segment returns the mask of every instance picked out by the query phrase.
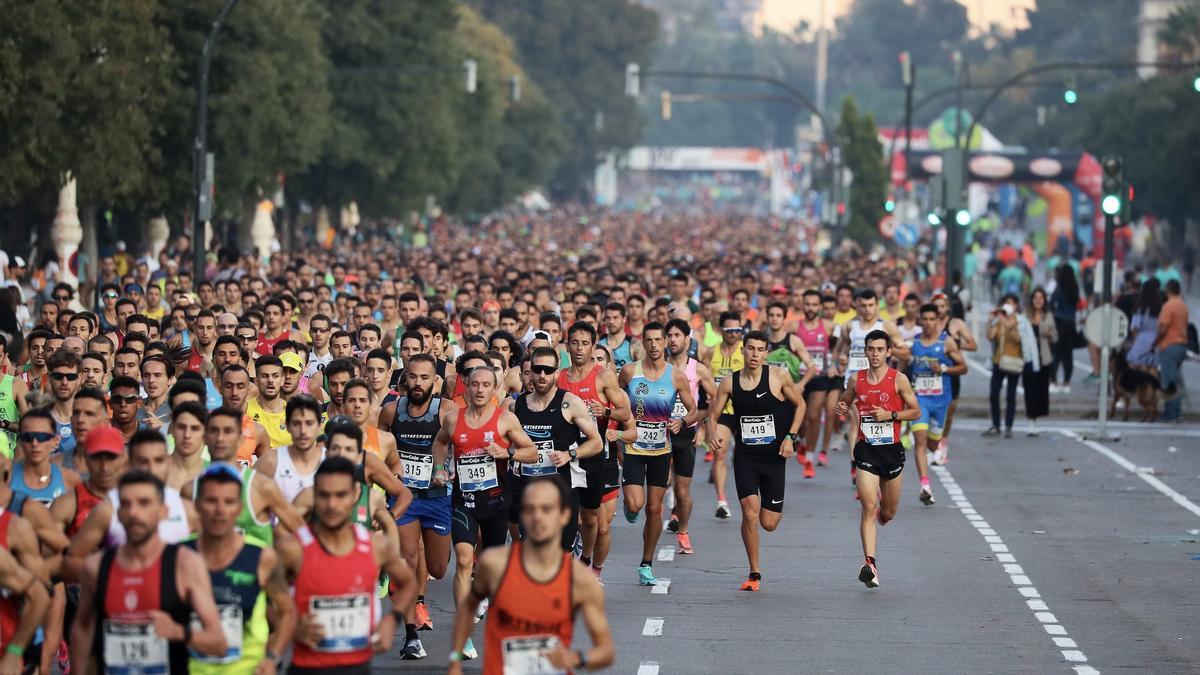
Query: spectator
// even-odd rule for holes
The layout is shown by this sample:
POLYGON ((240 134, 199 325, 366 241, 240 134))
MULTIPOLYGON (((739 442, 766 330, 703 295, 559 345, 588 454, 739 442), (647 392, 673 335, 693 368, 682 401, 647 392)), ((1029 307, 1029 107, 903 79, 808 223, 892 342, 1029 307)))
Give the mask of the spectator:
POLYGON ((1027 313, 1027 318, 1031 333, 1022 335, 1022 346, 1023 352, 1027 341, 1036 346, 1033 359, 1027 359, 1022 377, 1025 401, 1026 415, 1030 422, 1028 434, 1037 437, 1036 419, 1049 415, 1049 402, 1050 370, 1054 360, 1053 346, 1059 341, 1055 319, 1049 310, 1049 302, 1045 290, 1039 287, 1031 293, 1027 313))
POLYGON ((1130 366, 1157 374, 1157 359, 1155 351, 1155 342, 1158 336, 1159 317, 1163 304, 1160 284, 1156 278, 1150 278, 1143 284, 1134 309, 1134 314, 1130 322, 1130 345, 1126 358, 1130 366))
MULTIPOLYGON (((1188 309, 1181 296, 1181 284, 1177 279, 1170 279, 1165 286, 1167 300, 1163 305, 1159 315, 1156 340, 1154 346, 1157 351, 1161 385, 1164 390, 1169 390, 1172 386, 1183 387, 1182 364, 1186 356, 1187 344, 1188 309)), ((1161 420, 1170 422, 1179 420, 1181 412, 1181 403, 1180 396, 1166 402, 1161 420)))
MULTIPOLYGON (((1025 369, 1026 363, 1036 347, 1032 344, 1025 346, 1022 342, 1020 321, 1028 321, 1022 316, 1018 316, 1018 297, 1010 294, 1003 297, 1000 306, 993 311, 988 325, 987 336, 992 343, 993 365, 990 387, 990 401, 992 425, 983 436, 995 436, 1000 434, 1000 392, 1002 387, 1006 387, 1006 400, 1004 438, 1011 438, 1016 406, 1016 390, 1020 376, 1025 369)), ((1026 326, 1028 335, 1032 336, 1032 329, 1026 326)))
POLYGON ((1050 392, 1070 393, 1070 382, 1073 371, 1073 353, 1079 338, 1076 327, 1076 313, 1080 297, 1079 287, 1073 268, 1064 263, 1059 265, 1055 270, 1056 286, 1050 297, 1050 309, 1055 321, 1058 337, 1054 347, 1054 362, 1050 369, 1050 392), (1055 379, 1058 368, 1062 368, 1062 383, 1058 384, 1055 379))

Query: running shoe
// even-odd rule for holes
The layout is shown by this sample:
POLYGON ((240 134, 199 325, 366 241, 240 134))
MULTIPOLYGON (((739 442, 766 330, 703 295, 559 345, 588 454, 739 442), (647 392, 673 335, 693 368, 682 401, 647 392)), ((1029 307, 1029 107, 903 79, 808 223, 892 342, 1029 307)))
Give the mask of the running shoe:
POLYGON ((730 519, 732 515, 725 501, 719 501, 715 513, 715 517, 719 519, 726 520, 730 519))
POLYGON ((815 478, 816 474, 813 462, 812 461, 808 461, 803 464, 804 468, 803 473, 803 478, 810 479, 815 478))
POLYGON ((875 564, 869 561, 864 563, 858 576, 859 581, 863 582, 868 588, 876 588, 880 586, 878 573, 875 564))
POLYGON ((572 552, 574 557, 578 558, 582 556, 583 548, 583 540, 580 532, 576 532, 572 547, 572 552))
POLYGON ((406 642, 400 653, 401 660, 415 660, 424 658, 428 655, 419 638, 412 638, 406 642))
POLYGON ((803 464, 807 456, 808 450, 806 445, 802 444, 797 448, 795 455, 798 463, 803 464))
POLYGON ((817 459, 817 466, 825 467, 828 463, 827 451, 819 451, 817 459))
POLYGON ((991 427, 981 434, 981 435, 985 437, 992 437, 999 436, 1001 432, 997 427, 991 427))
POLYGON ((640 565, 638 569, 639 584, 645 586, 655 586, 657 583, 657 579, 653 576, 651 565, 640 565))
POLYGON ((1094 384, 1100 382, 1100 376, 1094 373, 1090 373, 1085 379, 1085 384, 1094 384))
POLYGON ((678 516, 673 512, 666 527, 668 531, 674 533, 678 533, 679 527, 678 516))
POLYGON ((693 554, 694 552, 690 540, 689 533, 684 532, 677 535, 678 549, 678 553, 683 554, 693 554))
POLYGON ((69 654, 69 649, 65 640, 62 640, 56 653, 56 664, 62 675, 70 675, 71 671, 71 664, 69 654))
POLYGON ((934 451, 933 456, 933 465, 945 466, 948 462, 948 444, 946 440, 942 439, 937 450, 934 451))
POLYGON ((760 579, 749 578, 745 581, 744 581, 740 588, 741 591, 745 591, 758 592, 760 589, 760 579))
POLYGON ((475 613, 474 619, 474 623, 478 623, 486 615, 488 608, 489 602, 487 598, 483 599, 475 613))
POLYGON ((714 458, 714 452, 710 449, 706 449, 704 456, 704 461, 709 463, 713 462, 714 458))
POLYGON ((628 523, 636 523, 638 518, 639 512, 630 510, 623 500, 622 504, 624 515, 628 523))
POLYGON ((478 658, 478 653, 474 645, 472 640, 469 636, 463 648, 462 653, 466 660, 473 660, 478 658))
POLYGON ((919 499, 924 505, 929 506, 934 504, 935 500, 930 489, 930 488, 923 486, 920 491, 919 499))
POLYGON ((417 602, 415 606, 415 623, 418 631, 429 631, 433 630, 433 624, 425 602, 417 602))

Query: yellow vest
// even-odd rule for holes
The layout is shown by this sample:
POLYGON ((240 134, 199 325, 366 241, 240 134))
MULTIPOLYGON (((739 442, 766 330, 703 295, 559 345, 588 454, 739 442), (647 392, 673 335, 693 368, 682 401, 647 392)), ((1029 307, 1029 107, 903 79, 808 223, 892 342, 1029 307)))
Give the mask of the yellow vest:
POLYGON ((275 448, 289 446, 292 442, 292 438, 286 427, 284 411, 274 413, 266 411, 260 404, 257 398, 251 398, 247 403, 246 413, 252 420, 261 424, 265 429, 268 435, 270 447, 275 448))
MULTIPOLYGON (((730 375, 742 369, 745 364, 742 346, 739 344, 731 355, 727 357, 723 354, 720 345, 714 348, 709 365, 717 384, 730 375)), ((732 398, 730 398, 721 414, 733 414, 732 398)))

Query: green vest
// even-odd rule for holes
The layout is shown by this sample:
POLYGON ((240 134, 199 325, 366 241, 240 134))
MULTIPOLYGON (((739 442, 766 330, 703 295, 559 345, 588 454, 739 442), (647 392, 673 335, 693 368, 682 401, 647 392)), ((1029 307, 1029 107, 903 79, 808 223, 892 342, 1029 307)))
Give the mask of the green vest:
MULTIPOLYGON (((258 579, 258 566, 262 551, 270 545, 246 535, 243 548, 226 569, 209 571, 220 622, 227 641, 227 653, 221 657, 202 656, 190 650, 189 672, 194 675, 252 675, 256 667, 264 658, 270 629, 266 617, 266 597, 258 579)), ((195 535, 184 544, 197 549, 195 535)), ((193 631, 199 629, 197 617, 192 614, 193 631)))

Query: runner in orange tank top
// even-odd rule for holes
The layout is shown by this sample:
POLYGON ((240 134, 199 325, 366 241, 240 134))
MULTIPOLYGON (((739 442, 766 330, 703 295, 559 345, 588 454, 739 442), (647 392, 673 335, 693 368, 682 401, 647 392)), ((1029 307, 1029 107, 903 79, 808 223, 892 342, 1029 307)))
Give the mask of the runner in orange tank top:
POLYGON ((485 630, 484 675, 518 672, 542 672, 602 669, 614 662, 615 650, 605 611, 603 590, 595 576, 559 546, 562 532, 571 516, 569 489, 558 475, 528 479, 521 501, 520 521, 527 538, 508 547, 491 548, 480 555, 472 584, 464 601, 459 604, 451 641, 449 674, 461 673, 462 650, 472 630, 476 608, 486 598, 491 602, 485 630), (589 650, 571 649, 575 616, 581 612, 593 646, 589 650))

